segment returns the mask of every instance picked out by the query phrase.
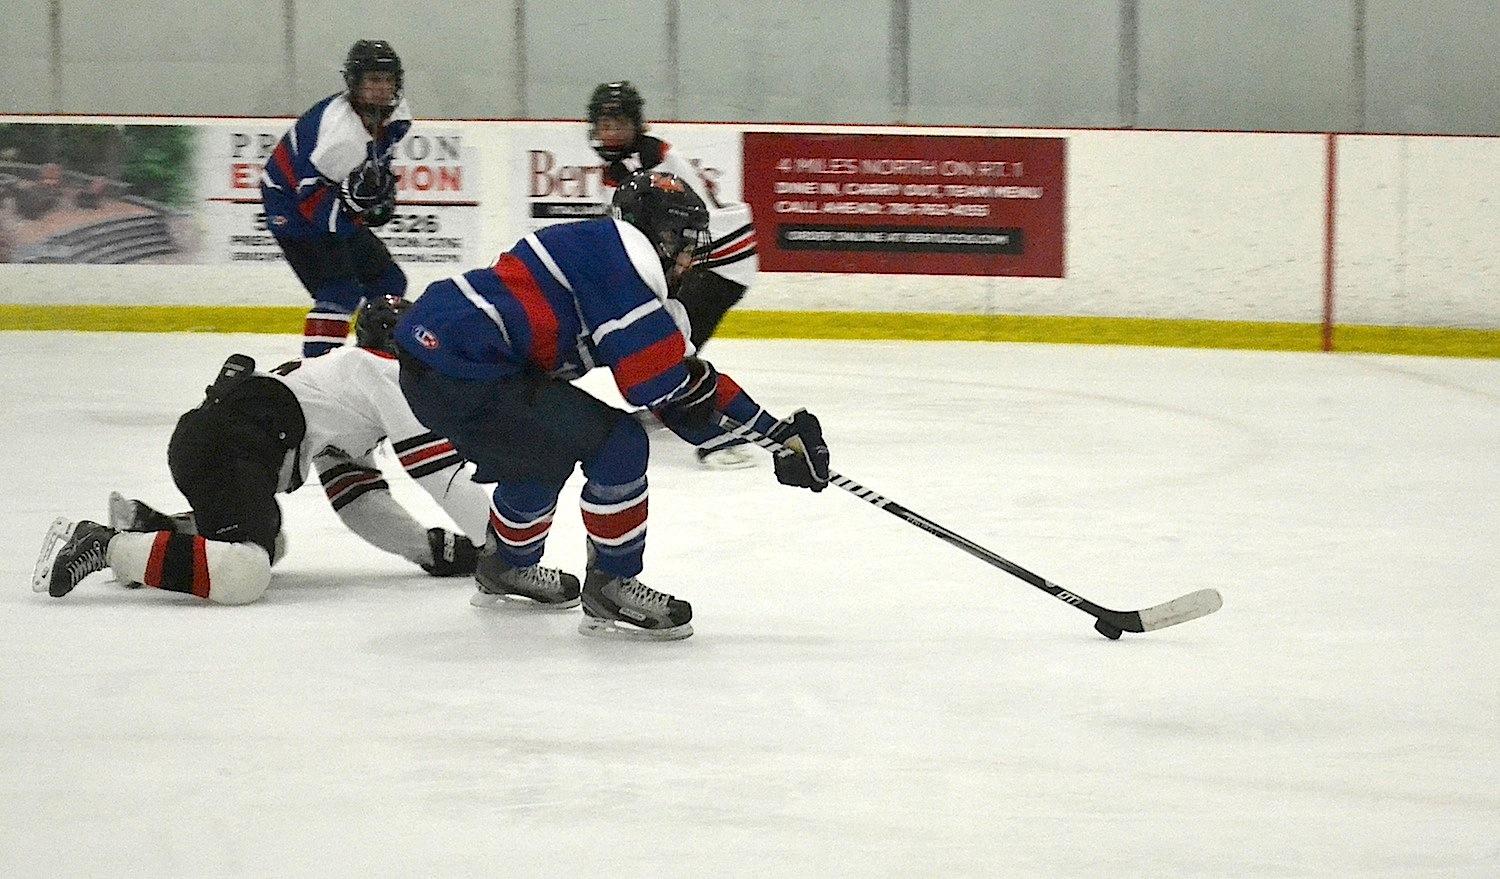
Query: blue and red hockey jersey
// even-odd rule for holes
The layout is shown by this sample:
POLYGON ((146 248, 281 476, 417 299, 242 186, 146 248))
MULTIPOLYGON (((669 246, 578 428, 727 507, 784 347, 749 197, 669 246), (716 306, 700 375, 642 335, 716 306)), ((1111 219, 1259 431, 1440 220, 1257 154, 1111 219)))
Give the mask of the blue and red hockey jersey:
POLYGON ((354 215, 340 202, 338 187, 355 169, 370 160, 389 167, 397 145, 411 129, 411 112, 404 98, 372 138, 345 94, 339 93, 322 100, 300 117, 279 141, 266 164, 261 177, 261 189, 269 230, 276 236, 298 238, 327 233, 350 235, 356 230, 354 215))
MULTIPOLYGON (((597 366, 609 367, 622 396, 630 403, 655 410, 667 407, 690 389, 686 358, 694 354, 686 311, 668 295, 662 264, 646 236, 630 224, 609 217, 548 226, 527 236, 493 265, 430 284, 397 325, 394 336, 398 344, 439 373, 462 379, 496 379, 534 370, 563 380, 577 377, 597 366)), ((731 378, 721 373, 718 378, 718 410, 765 433, 775 422, 731 378)), ((703 442, 696 430, 691 437, 678 430, 689 442, 703 442)))

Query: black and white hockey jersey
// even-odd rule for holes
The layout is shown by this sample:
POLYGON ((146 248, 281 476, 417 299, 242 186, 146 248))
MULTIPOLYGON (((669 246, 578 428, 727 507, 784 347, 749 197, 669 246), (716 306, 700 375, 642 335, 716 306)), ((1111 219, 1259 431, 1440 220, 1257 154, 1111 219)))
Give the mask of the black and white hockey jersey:
POLYGON ((642 134, 637 141, 638 149, 623 159, 606 165, 603 177, 606 204, 612 201, 616 187, 633 172, 643 169, 672 173, 690 186, 703 200, 709 211, 710 250, 700 264, 727 279, 747 288, 753 285, 758 271, 758 255, 750 206, 742 202, 722 203, 714 186, 694 165, 663 140, 642 134))
POLYGON ((283 466, 279 491, 294 491, 315 469, 331 505, 349 528, 372 545, 423 564, 430 554, 426 527, 418 523, 394 498, 374 454, 385 440, 402 469, 430 494, 464 534, 477 545, 483 543, 490 506, 490 488, 471 481, 473 467, 465 463, 449 441, 428 431, 413 414, 399 386, 399 364, 386 352, 350 346, 336 349, 318 358, 290 361, 270 373, 286 385, 297 399, 307 424, 302 444, 289 452, 283 466))

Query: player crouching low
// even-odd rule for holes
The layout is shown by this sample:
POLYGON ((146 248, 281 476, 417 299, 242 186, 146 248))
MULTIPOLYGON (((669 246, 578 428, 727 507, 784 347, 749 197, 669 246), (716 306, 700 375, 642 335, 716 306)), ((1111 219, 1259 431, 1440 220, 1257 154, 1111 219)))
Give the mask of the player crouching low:
MULTIPOLYGON (((285 553, 281 511, 275 495, 297 489, 315 467, 328 499, 345 524, 371 545, 409 559, 434 576, 475 575, 481 554, 469 536, 485 534, 490 515, 488 487, 473 483, 461 458, 448 441, 431 433, 414 418, 398 386, 398 367, 390 350, 390 330, 409 303, 394 296, 375 299, 362 310, 356 329, 357 347, 341 348, 319 358, 289 362, 268 373, 256 372, 250 357, 231 356, 200 406, 181 416, 168 446, 168 462, 174 481, 193 511, 169 517, 138 501, 111 496, 109 524, 58 519, 49 530, 33 577, 33 589, 64 597, 87 575, 110 567, 118 581, 190 594, 221 604, 245 604, 259 599, 269 586, 271 565, 285 553), (394 499, 372 453, 386 439, 406 472, 434 498, 464 533, 423 527, 394 499)), ((556 583, 555 588, 515 592, 537 603, 576 607, 579 588, 556 583)))
POLYGON ((581 468, 580 512, 588 543, 579 632, 592 636, 669 640, 691 636, 691 604, 642 583, 649 500, 649 441, 640 421, 570 383, 594 367, 608 367, 625 402, 649 409, 678 437, 698 448, 727 436, 718 415, 770 437, 784 447, 773 462, 778 481, 820 492, 829 482, 829 453, 817 419, 803 410, 782 421, 769 414, 732 379, 696 355, 685 310, 670 294, 693 263, 710 221, 702 199, 672 174, 642 171, 623 183, 613 198, 613 217, 552 225, 526 236, 494 264, 430 284, 394 329, 402 390, 421 423, 451 439, 459 451, 476 465, 476 478, 493 483, 500 575, 511 581, 569 576, 540 564, 563 486, 581 468))

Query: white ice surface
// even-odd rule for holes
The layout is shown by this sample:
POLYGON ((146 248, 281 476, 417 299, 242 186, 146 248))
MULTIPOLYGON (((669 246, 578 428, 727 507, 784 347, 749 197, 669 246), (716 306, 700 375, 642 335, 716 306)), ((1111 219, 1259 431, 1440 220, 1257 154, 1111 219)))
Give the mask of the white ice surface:
MULTIPOLYGON (((1500 361, 1000 344, 715 341, 706 353, 775 412, 805 404, 823 418, 836 469, 1061 585, 1110 608, 1137 609, 1207 585, 1224 593, 1222 612, 1178 627, 1106 642, 1084 614, 837 489, 819 495, 777 486, 769 469, 702 472, 674 439, 653 439, 651 535, 645 580, 694 603, 696 635, 678 644, 616 644, 576 635, 576 616, 471 609, 467 582, 433 579, 347 533, 314 486, 284 499, 291 549, 261 604, 226 608, 156 591, 125 591, 98 574, 61 601, 27 588, 41 537, 54 515, 102 518, 109 489, 179 508, 164 458, 169 431, 232 350, 272 365, 297 349, 293 337, 0 332, 0 418, 12 447, 9 494, 0 524, 0 876, 1473 876, 1500 876, 1500 361)), ((546 558, 577 572, 584 558, 574 481, 565 493, 546 558)))

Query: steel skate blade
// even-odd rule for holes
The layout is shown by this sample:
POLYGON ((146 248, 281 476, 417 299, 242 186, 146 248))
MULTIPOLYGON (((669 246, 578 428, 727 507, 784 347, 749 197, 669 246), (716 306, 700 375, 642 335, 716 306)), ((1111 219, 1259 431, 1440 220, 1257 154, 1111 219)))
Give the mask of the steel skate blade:
POLYGON ((52 570, 57 558, 73 529, 74 522, 60 516, 51 525, 44 539, 41 551, 33 574, 32 585, 33 591, 41 593, 49 591, 52 570))
POLYGON ((563 611, 575 608, 581 603, 577 597, 570 600, 556 603, 538 602, 525 597, 506 594, 493 594, 479 590, 470 599, 470 605, 479 608, 494 608, 502 606, 547 612, 563 611))
POLYGON ((644 629, 624 623, 592 617, 586 614, 578 627, 579 633, 586 636, 617 640, 644 641, 668 641, 685 639, 693 634, 691 623, 665 629, 644 629))

